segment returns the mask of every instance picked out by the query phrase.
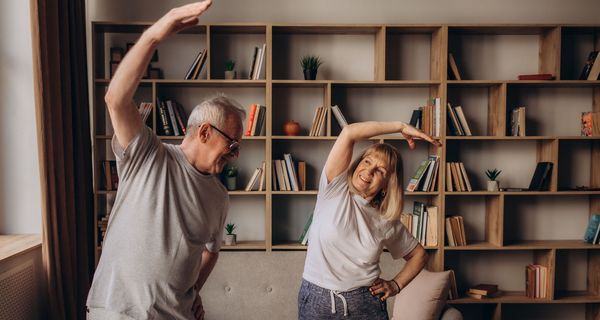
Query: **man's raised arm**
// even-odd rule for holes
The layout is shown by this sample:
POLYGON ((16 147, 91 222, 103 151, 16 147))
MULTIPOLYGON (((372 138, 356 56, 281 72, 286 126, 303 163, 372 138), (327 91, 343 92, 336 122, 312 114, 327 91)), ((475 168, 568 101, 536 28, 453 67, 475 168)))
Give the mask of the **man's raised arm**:
POLYGON ((145 72, 154 51, 159 43, 171 35, 197 24, 199 16, 212 4, 212 0, 206 0, 179 7, 171 10, 143 33, 134 46, 130 49, 118 68, 110 83, 105 99, 117 140, 122 147, 126 148, 143 126, 142 122, 133 98, 142 76, 145 72))

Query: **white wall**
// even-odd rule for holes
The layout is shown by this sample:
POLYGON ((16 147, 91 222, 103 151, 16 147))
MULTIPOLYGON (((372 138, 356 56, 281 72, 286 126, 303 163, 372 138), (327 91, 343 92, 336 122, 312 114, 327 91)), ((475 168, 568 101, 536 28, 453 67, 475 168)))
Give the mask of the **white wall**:
MULTIPOLYGON (((593 0, 574 0, 570 1, 558 0, 454 0, 450 1, 436 0, 322 0, 213 0, 213 6, 205 17, 207 22, 226 22, 230 21, 241 22, 294 22, 327 23, 449 23, 453 24, 464 23, 599 23, 597 12, 600 7, 600 2, 593 0)), ((154 21, 171 7, 190 2, 182 0, 160 1, 132 0, 125 2, 118 0, 87 0, 89 16, 91 20, 131 20, 154 21)))
POLYGON ((31 28, 30 24, 29 1, 0 1, 0 96, 3 100, 0 104, 0 234, 25 233, 41 233, 41 197, 38 158, 33 80, 31 28))

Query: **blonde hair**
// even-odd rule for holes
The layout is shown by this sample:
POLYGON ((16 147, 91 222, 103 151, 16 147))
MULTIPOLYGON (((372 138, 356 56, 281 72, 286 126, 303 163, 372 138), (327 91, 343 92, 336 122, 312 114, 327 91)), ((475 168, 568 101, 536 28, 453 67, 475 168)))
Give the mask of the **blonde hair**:
POLYGON ((390 220, 399 220, 403 207, 403 191, 402 184, 403 178, 402 161, 399 151, 391 145, 386 143, 377 143, 364 150, 351 164, 347 171, 348 184, 351 192, 358 193, 352 183, 352 177, 360 162, 367 156, 374 154, 382 157, 387 165, 388 177, 387 186, 377 193, 371 202, 374 207, 378 208, 383 219, 390 220))

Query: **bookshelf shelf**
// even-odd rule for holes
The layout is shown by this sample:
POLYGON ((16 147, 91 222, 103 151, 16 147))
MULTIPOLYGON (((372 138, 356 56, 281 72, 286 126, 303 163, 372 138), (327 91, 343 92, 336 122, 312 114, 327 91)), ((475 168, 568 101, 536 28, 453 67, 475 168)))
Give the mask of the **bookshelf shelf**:
MULTIPOLYGON (((440 157, 437 191, 433 192, 405 192, 405 211, 411 211, 414 200, 438 207, 438 246, 426 246, 431 257, 428 267, 435 271, 454 269, 461 292, 474 283, 497 283, 504 293, 501 297, 482 300, 464 297, 449 301, 474 318, 500 320, 529 307, 583 305, 587 319, 600 317, 600 245, 587 244, 580 240, 591 214, 600 212, 600 137, 580 137, 581 112, 600 111, 600 80, 577 80, 588 53, 600 47, 600 25, 412 25, 384 24, 346 25, 234 23, 198 25, 158 46, 160 60, 152 65, 164 70, 165 79, 143 79, 133 100, 154 103, 147 125, 160 135, 163 131, 156 98, 177 100, 188 115, 198 102, 219 91, 236 98, 245 107, 255 103, 267 107, 264 136, 243 136, 242 157, 233 164, 239 168, 238 190, 229 192, 231 221, 243 226, 236 246, 223 246, 226 251, 304 251, 307 247, 297 241, 315 203, 320 174, 331 146, 342 130, 329 106, 338 105, 348 122, 397 120, 408 121, 414 109, 439 96, 441 108, 439 140, 444 147, 437 149, 420 140, 412 152, 401 135, 382 135, 356 143, 357 151, 382 140, 401 150, 405 183, 423 160, 433 153, 440 157), (273 181, 273 160, 281 160, 285 152, 306 164, 306 191, 277 191, 273 181), (485 168, 503 169, 500 186, 527 187, 538 161, 554 162, 548 191, 486 191, 485 168), (524 266, 533 263, 548 266, 550 299, 534 299, 524 296, 524 266), (446 191, 446 163, 463 162, 474 192, 446 191), (452 247, 447 243, 445 217, 462 215, 468 245, 452 247), (461 106, 473 136, 454 136, 449 127, 446 104, 461 106), (319 55, 325 62, 314 80, 304 80, 298 59, 305 54, 319 55), (182 80, 199 49, 208 49, 208 58, 198 80, 182 80), (511 136, 511 112, 518 106, 526 106, 526 136, 511 136), (265 191, 242 191, 253 172, 264 160, 266 164, 265 191), (248 80, 255 46, 267 49, 259 80, 248 80), (327 109, 322 136, 308 136, 316 109, 322 105, 327 109), (223 63, 230 58, 236 61, 237 80, 225 80, 223 63), (302 126, 299 136, 284 136, 283 125, 292 119, 302 126), (552 73, 556 80, 516 80, 520 74, 552 73), (448 71, 449 53, 453 55, 463 80, 455 80, 448 71)), ((112 132, 103 97, 110 82, 110 48, 134 42, 150 22, 103 22, 92 23, 92 124, 95 203, 94 208, 96 258, 101 257, 99 221, 109 213, 117 191, 106 191, 103 161, 114 159, 110 151, 112 132)), ((164 143, 181 143, 183 136, 158 136, 164 143)))

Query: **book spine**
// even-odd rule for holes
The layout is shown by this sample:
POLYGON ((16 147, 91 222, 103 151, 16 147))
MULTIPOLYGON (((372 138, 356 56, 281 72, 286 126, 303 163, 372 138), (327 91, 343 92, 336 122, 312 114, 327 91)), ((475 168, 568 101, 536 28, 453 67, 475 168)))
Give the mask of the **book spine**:
POLYGON ((170 126, 166 109, 166 107, 163 101, 159 101, 159 112, 163 131, 163 135, 168 136, 172 136, 173 134, 170 126))

